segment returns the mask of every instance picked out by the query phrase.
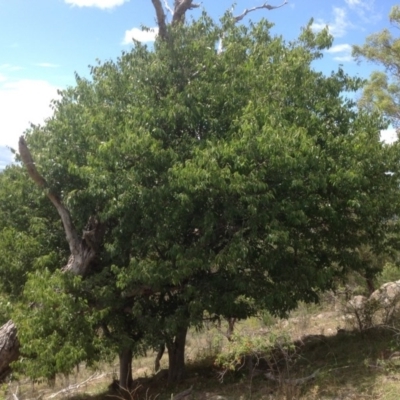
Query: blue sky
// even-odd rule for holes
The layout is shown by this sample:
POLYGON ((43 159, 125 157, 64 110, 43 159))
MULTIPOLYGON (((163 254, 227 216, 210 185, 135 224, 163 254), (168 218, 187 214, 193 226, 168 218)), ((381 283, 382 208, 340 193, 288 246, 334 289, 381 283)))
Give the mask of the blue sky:
MULTIPOLYGON (((74 72, 89 78, 89 65, 94 65, 97 59, 101 60, 114 59, 131 46, 130 39, 134 35, 138 40, 151 41, 154 35, 140 31, 141 25, 156 27, 154 10, 151 0, 0 0, 0 170, 12 160, 12 154, 8 147, 16 147, 18 138, 29 126, 29 122, 39 123, 51 115, 50 101, 57 96, 57 90, 74 84, 74 72)), ((387 0, 289 0, 286 6, 272 11, 260 10, 249 14, 241 23, 246 23, 250 18, 255 21, 263 17, 275 23, 274 32, 290 40, 298 36, 300 29, 313 17, 316 31, 327 25, 335 38, 334 45, 315 67, 327 73, 341 65, 349 74, 367 77, 376 66, 363 62, 360 66, 351 57, 351 44, 363 44, 366 36, 385 28, 390 28, 387 16, 395 1, 387 0)), ((232 7, 233 0, 203 0, 202 5, 213 18, 218 18, 228 9, 232 7)), ((266 0, 237 0, 234 15, 241 14, 245 8, 262 5, 266 0)), ((271 0, 268 4, 279 5, 284 0, 271 0)), ((196 10, 192 14, 195 18, 200 11, 196 10)), ((171 6, 174 0, 168 0, 171 6)))

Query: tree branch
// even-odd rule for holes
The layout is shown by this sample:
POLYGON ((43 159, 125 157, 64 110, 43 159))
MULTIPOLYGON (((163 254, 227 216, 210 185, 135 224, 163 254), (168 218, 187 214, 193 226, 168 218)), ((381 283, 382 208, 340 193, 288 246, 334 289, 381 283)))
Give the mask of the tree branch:
POLYGON ((164 40, 168 39, 167 38, 167 32, 166 17, 160 0, 152 0, 153 5, 155 9, 156 13, 157 22, 159 30, 159 36, 164 40))
POLYGON ((79 250, 81 240, 77 234, 69 212, 62 202, 58 195, 51 191, 46 181, 37 170, 36 166, 23 136, 21 136, 19 140, 19 152, 22 160, 27 170, 28 174, 39 187, 45 190, 47 196, 55 207, 60 215, 65 231, 71 254, 76 255, 79 250))
POLYGON ((261 9, 273 10, 274 9, 280 8, 287 4, 289 2, 286 0, 280 5, 278 6, 272 6, 267 3, 262 4, 264 5, 254 7, 250 9, 245 9, 243 13, 238 16, 234 17, 235 22, 238 22, 244 18, 248 13, 261 9))
POLYGON ((185 13, 189 10, 200 7, 200 4, 194 3, 193 4, 193 0, 175 0, 173 17, 172 20, 171 24, 175 24, 184 22, 185 13))
POLYGON ((170 14, 173 15, 174 12, 173 11, 171 7, 169 6, 168 1, 169 0, 163 0, 164 4, 165 7, 170 14))
POLYGON ((85 275, 90 265, 96 256, 99 245, 104 234, 104 227, 96 218, 92 217, 88 220, 87 230, 83 232, 83 236, 81 239, 76 231, 69 211, 64 205, 59 196, 50 189, 46 181, 37 170, 36 166, 23 136, 19 138, 19 150, 21 158, 27 170, 28 174, 39 187, 44 190, 47 196, 55 207, 62 221, 70 251, 70 256, 67 265, 63 267, 63 271, 69 271, 76 275, 85 275))

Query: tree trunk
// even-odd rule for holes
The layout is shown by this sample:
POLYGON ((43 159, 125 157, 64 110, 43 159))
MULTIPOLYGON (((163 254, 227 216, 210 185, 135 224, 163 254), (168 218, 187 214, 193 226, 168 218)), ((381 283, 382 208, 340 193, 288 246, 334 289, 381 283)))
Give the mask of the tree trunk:
POLYGON ((158 372, 160 369, 160 362, 162 358, 165 351, 165 342, 161 343, 163 344, 160 344, 158 353, 157 353, 155 361, 155 368, 154 366, 155 372, 158 372))
POLYGON ((0 328, 0 383, 4 380, 11 371, 10 364, 18 359, 19 353, 19 343, 17 337, 17 328, 11 320, 4 325, 0 328))
POLYGON ((173 383, 181 381, 184 377, 185 373, 185 350, 186 338, 188 327, 184 326, 179 329, 174 339, 166 341, 168 352, 169 361, 168 382, 173 383))
POLYGON ((132 373, 132 360, 133 354, 132 349, 125 349, 119 353, 119 370, 120 368, 119 377, 119 385, 122 390, 128 394, 131 388, 133 380, 132 373))

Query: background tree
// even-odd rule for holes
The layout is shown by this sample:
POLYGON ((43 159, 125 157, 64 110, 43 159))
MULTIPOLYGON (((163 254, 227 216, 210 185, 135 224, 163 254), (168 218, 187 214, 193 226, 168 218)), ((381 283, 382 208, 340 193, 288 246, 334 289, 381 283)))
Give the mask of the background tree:
MULTIPOLYGON (((377 111, 385 115, 396 128, 400 128, 400 39, 392 34, 388 28, 382 31, 371 35, 367 37, 366 42, 363 46, 353 46, 353 55, 359 60, 364 59, 376 63, 384 68, 386 72, 377 71, 372 73, 363 90, 362 96, 359 102, 360 106, 372 111, 377 111)), ((396 5, 390 10, 389 19, 393 26, 397 31, 400 27, 400 7, 396 5)))

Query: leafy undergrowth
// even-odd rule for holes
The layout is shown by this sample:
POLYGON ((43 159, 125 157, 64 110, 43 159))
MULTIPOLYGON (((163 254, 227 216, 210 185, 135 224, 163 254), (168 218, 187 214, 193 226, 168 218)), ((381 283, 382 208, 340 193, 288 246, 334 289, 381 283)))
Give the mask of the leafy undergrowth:
MULTIPOLYGON (((151 370, 152 356, 136 361, 135 370, 143 375, 135 380, 136 387, 129 399, 163 400, 171 399, 171 395, 181 392, 193 386, 192 392, 186 399, 192 400, 209 399, 213 400, 266 399, 397 399, 400 392, 400 353, 396 353, 399 347, 397 330, 386 328, 375 328, 361 333, 350 329, 340 329, 334 332, 329 326, 334 326, 344 320, 331 312, 317 312, 313 315, 300 310, 287 322, 277 321, 269 327, 262 327, 252 320, 237 327, 240 337, 262 339, 264 334, 266 343, 275 332, 285 333, 285 346, 281 345, 278 336, 277 345, 266 358, 262 358, 260 353, 252 348, 248 351, 254 357, 242 357, 234 370, 226 371, 216 364, 216 357, 221 353, 228 352, 228 343, 215 328, 203 334, 192 333, 188 340, 188 369, 187 378, 183 383, 173 386, 167 386, 165 374, 152 375, 151 370)), ((69 398, 75 400, 89 399, 96 400, 115 398, 123 398, 122 394, 109 388, 115 372, 115 366, 102 374, 85 376, 83 370, 74 378, 78 382, 88 382, 71 393, 60 392, 61 389, 46 390, 36 387, 36 391, 21 393, 18 399, 39 398, 69 398)), ((11 399, 17 389, 11 385, 4 396, 11 399)))

